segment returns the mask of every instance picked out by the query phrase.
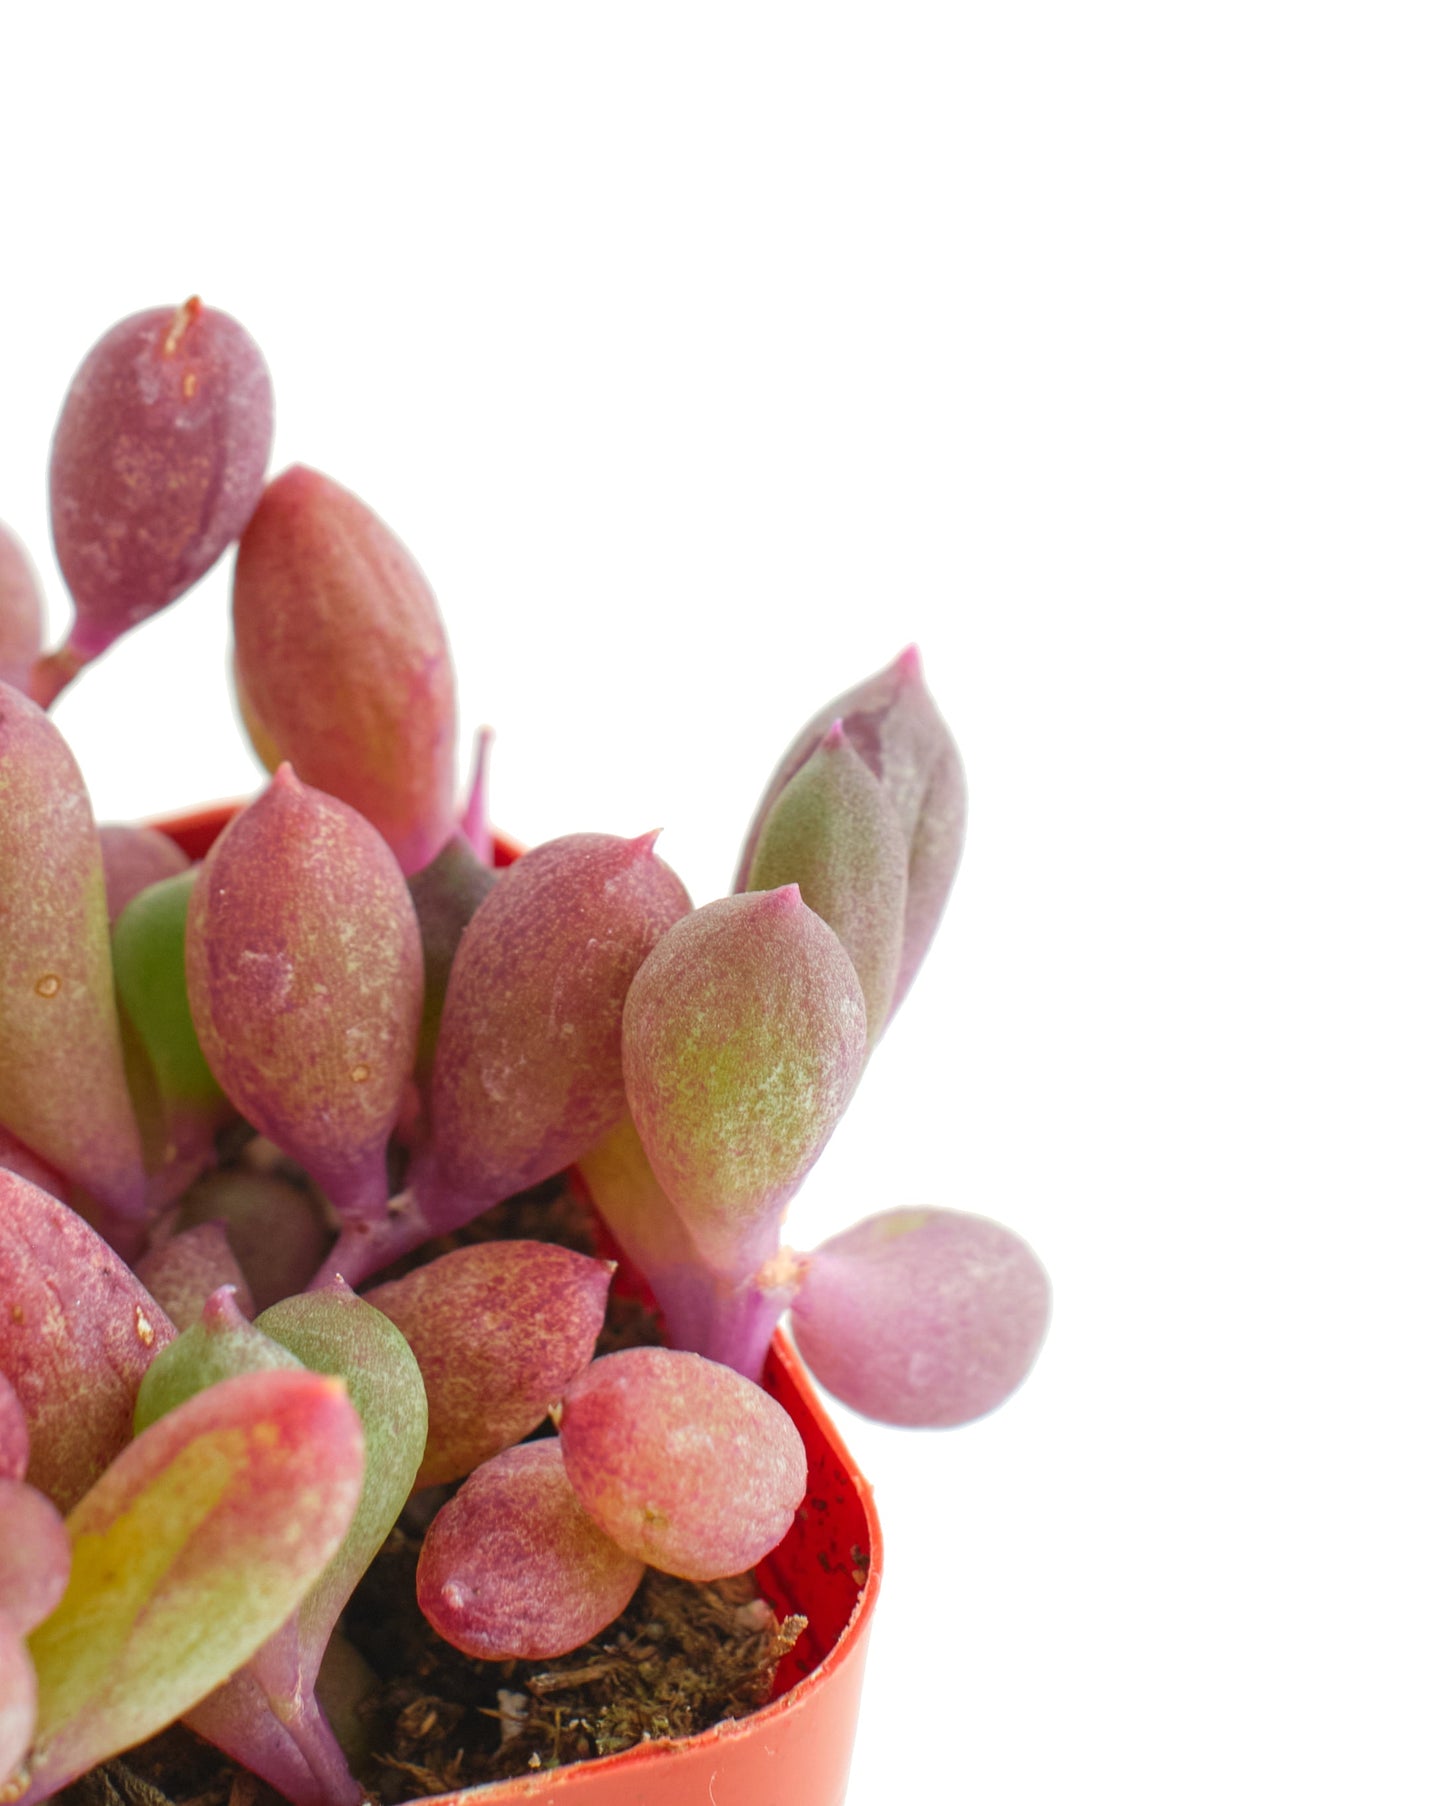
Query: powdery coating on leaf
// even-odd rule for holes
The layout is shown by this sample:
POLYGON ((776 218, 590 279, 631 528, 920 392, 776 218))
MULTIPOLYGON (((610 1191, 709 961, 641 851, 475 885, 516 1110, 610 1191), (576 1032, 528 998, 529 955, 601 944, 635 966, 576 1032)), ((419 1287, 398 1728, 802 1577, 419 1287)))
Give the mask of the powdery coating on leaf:
POLYGON ((140 1134, 126 1089, 113 983, 100 846, 85 787, 71 752, 47 715, 13 689, 0 684, 0 1122, 38 1156, 122 1216, 138 1216, 145 1205, 140 1134))
POLYGON ((467 1654, 486 1660, 545 1660, 568 1653, 595 1636, 625 1609, 642 1578, 645 1564, 616 1545, 582 1508, 568 1478, 556 1438, 511 1449, 480 1467, 437 1515, 426 1534, 417 1570, 417 1602, 437 1633, 467 1654))
POLYGON ((347 805, 301 783, 284 766, 267 791, 232 821, 206 858, 192 894, 186 940, 187 984, 197 1035, 211 1069, 241 1114, 305 1168, 342 1216, 366 1220, 384 1215, 388 1190, 384 1154, 414 1058, 422 995, 422 960, 418 925, 401 871, 375 829, 347 805))
POLYGON ((240 1315, 249 1319, 256 1311, 245 1277, 232 1253, 223 1224, 211 1222, 178 1233, 152 1250, 136 1264, 135 1273, 160 1304, 180 1332, 198 1322, 207 1300, 221 1287, 231 1287, 240 1315))
POLYGON ((137 1390, 151 1358, 176 1335, 169 1318, 110 1247, 73 1212, 45 1192, 8 1173, 0 1173, 0 1368, 9 1377, 24 1411, 31 1441, 27 1478, 65 1511, 86 1492, 128 1441, 137 1390))
POLYGON ((806 1455, 798 1431, 783 1408, 751 1381, 695 1354, 641 1347, 595 1361, 566 1394, 559 1429, 567 1474, 589 1514, 621 1547, 662 1572, 703 1582, 743 1572, 761 1560, 785 1535, 806 1490, 806 1455))
POLYGON ((23 1408, 14 1388, 4 1373, 0 1371, 0 1480, 21 1480, 25 1477, 29 1453, 29 1434, 23 1408))
POLYGON ((203 1176, 181 1198, 176 1221, 182 1230, 214 1219, 225 1223, 228 1241, 247 1280, 258 1311, 304 1290, 319 1266, 332 1237, 321 1220, 312 1195, 283 1177, 239 1168, 229 1168, 203 1176))
POLYGON ((22 1636, 14 1626, 0 1618, 0 1784, 4 1783, 17 1768, 31 1743, 35 1719, 36 1687, 34 1671, 22 1636))
POLYGON ((827 922, 841 940, 857 971, 867 1007, 870 1046, 878 1039, 892 1009, 901 956, 908 885, 908 854, 893 808, 877 780, 835 723, 805 764, 786 785, 764 821, 747 879, 748 891, 768 890, 796 882, 804 902, 827 922))
POLYGON ((127 1447, 66 1520, 74 1552, 70 1585, 60 1606, 31 1637, 31 1651, 40 1683, 31 1799, 43 1798, 77 1774, 167 1725, 211 1691, 286 1619, 338 1545, 357 1503, 363 1459, 361 1428, 341 1382, 309 1373, 273 1370, 224 1380, 164 1416, 127 1447))
POLYGON ((793 1305, 792 1329, 802 1358, 823 1386, 852 1409, 883 1422, 916 1427, 945 1427, 965 1423, 995 1408, 1020 1384, 1033 1364, 1046 1330, 1051 1300, 1047 1275, 1028 1245, 1006 1228, 983 1217, 935 1209, 900 1209, 867 1219, 827 1242, 806 1259, 802 1287, 793 1305))
POLYGON ((620 1030, 624 1001, 635 974, 661 937, 691 907, 683 884, 653 850, 653 835, 632 839, 581 833, 541 845, 503 872, 468 925, 457 952, 444 1008, 432 1080, 433 1135, 438 1172, 445 1187, 474 1200, 468 1215, 560 1170, 604 1134, 625 1110, 620 1030))
POLYGON ((429 1414, 428 1447, 415 1482, 420 1488, 456 1480, 534 1430, 591 1359, 605 1315, 612 1265, 551 1244, 521 1240, 473 1245, 442 1256, 365 1296, 405 1334, 425 1381, 429 1414))
POLYGON ((125 319, 104 336, 86 357, 65 398, 51 453, 50 502, 57 557, 77 610, 69 646, 85 659, 95 657, 123 632, 176 598, 200 578, 244 528, 260 498, 273 430, 270 379, 257 346, 234 320, 193 300, 180 309, 158 308, 125 319))
POLYGON ((109 919, 113 925, 128 903, 151 885, 186 871, 190 862, 177 844, 160 831, 142 825, 124 824, 101 824, 98 829, 102 856, 109 919))
POLYGON ((790 886, 771 892, 739 895, 708 904, 670 930, 638 973, 625 1004, 623 1050, 628 1103, 651 1166, 711 1268, 740 1281, 771 1253, 782 1211, 826 1143, 856 1084, 866 1055, 866 1007, 855 970, 837 937, 790 886))
POLYGON ((422 573, 398 539, 358 497, 316 472, 296 465, 270 483, 239 546, 234 581, 235 674, 248 721, 259 729, 263 761, 268 749, 293 764, 300 777, 351 804, 376 825, 407 873, 427 865, 454 830, 456 724, 453 670, 437 603, 422 573))
POLYGON ((26 689, 30 671, 39 655, 43 634, 43 608, 38 580, 21 543, 4 523, 0 521, 0 680, 21 690, 26 689))
POLYGON ((903 947, 893 1004, 895 1010, 910 986, 937 927, 961 857, 966 819, 966 786, 959 752, 923 681, 917 649, 909 647, 892 665, 830 702, 800 732, 770 780, 746 837, 736 888, 744 887, 764 822, 783 789, 809 759, 833 723, 841 718, 844 734, 882 786, 893 808, 908 851, 909 869, 903 947))
POLYGON ((71 1548, 64 1521, 54 1505, 34 1487, 18 1480, 0 1480, 0 1618, 16 1626, 24 1635, 44 1620, 58 1603, 65 1590, 71 1563, 71 1548))

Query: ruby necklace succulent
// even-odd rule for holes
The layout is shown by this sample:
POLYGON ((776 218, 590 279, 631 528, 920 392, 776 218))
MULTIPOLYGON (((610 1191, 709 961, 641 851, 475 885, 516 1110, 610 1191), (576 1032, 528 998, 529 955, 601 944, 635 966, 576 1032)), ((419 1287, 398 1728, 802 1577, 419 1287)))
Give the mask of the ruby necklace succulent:
POLYGON ((405 1505, 430 1517, 417 1574, 417 1602, 437 1632, 470 1656, 551 1660, 606 1629, 651 1567, 703 1582, 749 1570, 786 1535, 804 1499, 808 1467, 793 1419, 755 1383, 783 1317, 820 1381, 853 1408, 901 1425, 959 1424, 996 1407, 1027 1375, 1048 1323, 1048 1282, 1030 1249, 996 1222, 936 1207, 889 1208, 805 1253, 783 1245, 786 1211, 855 1093, 928 948, 962 853, 963 767, 912 650, 813 716, 783 757, 747 832, 736 894, 695 906, 649 834, 579 831, 499 863, 486 813, 484 731, 468 796, 454 797, 455 689, 439 609, 415 561, 364 502, 329 478, 297 466, 266 483, 272 396, 261 354, 236 322, 193 301, 123 320, 88 355, 62 408, 50 469, 55 545, 77 612, 65 645, 42 657, 38 583, 14 535, 0 527, 0 1802, 35 1802, 179 1718, 300 1806, 343 1806, 362 1792, 326 1709, 323 1657, 355 1672, 342 1609, 405 1505), (94 823, 80 770, 44 710, 90 659, 186 589, 233 543, 238 707, 271 778, 196 863, 150 828, 94 823), (569 1169, 656 1302, 668 1344, 594 1357, 614 1264, 535 1240, 458 1244, 455 1233, 516 1194, 569 1169))

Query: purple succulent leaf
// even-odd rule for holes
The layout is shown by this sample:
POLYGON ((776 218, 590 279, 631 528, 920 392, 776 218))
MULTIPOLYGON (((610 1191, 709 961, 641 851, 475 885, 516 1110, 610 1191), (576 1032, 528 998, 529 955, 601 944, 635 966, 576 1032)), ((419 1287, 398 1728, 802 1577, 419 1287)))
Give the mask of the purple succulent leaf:
POLYGON ((43 711, 14 690, 0 683, 0 1122, 24 1145, 126 1222, 140 1218, 146 1206, 141 1140, 127 1091, 113 981, 100 844, 83 781, 71 751, 43 711))
POLYGON ((175 1225, 180 1231, 213 1220, 225 1224, 228 1242, 245 1277, 258 1311, 304 1290, 333 1240, 311 1192, 278 1174, 258 1172, 245 1167, 229 1167, 203 1176, 182 1196, 174 1216, 175 1225))
POLYGON ((309 1372, 247 1373, 211 1387, 160 1419, 126 1448, 66 1520, 75 1558, 65 1597, 29 1640, 39 1684, 37 1727, 24 1806, 48 1796, 80 1773, 170 1724, 243 1663, 289 1616, 344 1537, 360 1491, 364 1449, 360 1425, 341 1382, 309 1372))
POLYGON ((101 824, 98 828, 102 857, 109 921, 114 924, 128 903, 151 885, 184 872, 189 868, 190 862, 179 846, 166 835, 148 826, 133 824, 101 824))
POLYGON ((240 543, 234 581, 235 678, 262 762, 291 761, 301 779, 343 800, 373 823, 408 874, 426 866, 455 829, 455 708, 453 672, 439 610, 423 575, 399 540, 360 499, 319 473, 296 465, 270 483, 240 543))
POLYGON ((773 774, 746 836, 735 888, 744 888, 765 822, 784 789, 810 759, 834 723, 841 720, 844 735, 880 783, 895 813, 908 853, 908 885, 902 952, 892 1005, 894 1012, 910 987, 941 917, 961 857, 966 820, 966 787, 959 751, 924 683, 917 647, 909 647, 888 667, 832 701, 803 728, 773 774))
POLYGON ((567 1392, 557 1424, 567 1473, 589 1515, 625 1550, 663 1572, 703 1582, 739 1573, 757 1564, 784 1536, 806 1491, 807 1465, 803 1441, 788 1414, 767 1393, 726 1366, 671 1349, 635 1348, 596 1360, 567 1392))
POLYGON ((460 834, 452 836, 429 865, 407 880, 419 924, 424 966, 424 997, 415 1068, 416 1076, 423 1087, 429 1083, 450 975, 461 938, 477 909, 496 882, 499 874, 479 857, 468 840, 460 834))
POLYGON ((38 579, 19 539, 0 521, 0 680, 27 694, 31 670, 39 657, 44 627, 42 598, 38 579))
POLYGON ((380 835, 354 808, 300 782, 285 764, 264 794, 234 819, 209 852, 192 892, 186 939, 187 984, 198 1040, 211 1069, 241 1114, 306 1169, 346 1222, 386 1219, 386 1144, 399 1112, 415 1053, 423 983, 420 933, 403 876, 380 835))
POLYGON ((71 1546, 63 1518, 48 1498, 23 1480, 0 1479, 0 1618, 27 1634, 47 1617, 63 1597, 71 1566, 71 1546))
POLYGON ((1046 1332, 1051 1301, 1047 1276, 1032 1250, 1012 1231, 983 1217, 932 1208, 894 1210, 862 1221, 802 1259, 803 1279, 792 1309, 792 1328, 801 1356, 820 1383, 850 1408, 883 1422, 918 1427, 945 1427, 964 1423, 991 1411, 1020 1385, 1034 1361, 1046 1332))
POLYGON ((22 1480, 26 1473, 29 1455, 29 1433, 23 1406, 14 1388, 4 1373, 0 1371, 0 1480, 22 1480))
POLYGON ((853 962, 866 1001, 870 1046, 879 1038, 892 1008, 903 949, 904 918, 908 892, 908 853, 894 810, 881 785, 845 736, 837 720, 799 771, 786 784, 762 824, 744 888, 752 892, 797 883, 804 902, 833 928, 853 962))
POLYGON ((613 1265, 555 1245, 519 1240, 475 1244, 441 1256, 402 1278, 371 1290, 365 1299, 395 1323, 410 1344, 426 1386, 429 1421, 426 1453, 415 1481, 419 1488, 458 1480, 535 1429, 592 1358, 605 1315, 613 1265))
POLYGON ((65 1511, 91 1487, 129 1439, 137 1390, 151 1358, 176 1335, 168 1317, 118 1256, 79 1216, 45 1192, 15 1176, 0 1171, 0 1294, 8 1307, 0 1313, 0 1368, 8 1377, 24 1410, 31 1445, 27 1478, 65 1511))
POLYGON ((740 894, 711 903, 678 923, 661 941, 638 973, 625 1004, 623 1046, 628 1103, 649 1162, 711 1272, 738 1285, 775 1252, 782 1211, 826 1143, 853 1092, 866 1056, 866 1004, 853 965, 834 932, 803 903, 795 884, 770 892, 740 894))
POLYGON ((135 1266, 136 1274, 166 1312, 178 1331, 185 1331, 200 1320, 205 1304, 220 1287, 230 1288, 239 1314, 248 1319, 255 1314, 255 1305, 245 1278, 231 1249, 224 1224, 210 1221, 179 1232, 149 1251, 135 1266))
POLYGON ((36 1678, 23 1635, 16 1626, 0 1617, 0 1794, 14 1793, 28 1784, 28 1772, 21 1768, 33 1740, 36 1712, 36 1678))
POLYGON ((567 1476, 558 1440, 549 1439, 509 1449, 478 1468, 433 1520, 425 1538, 417 1571, 417 1602, 437 1633, 465 1653, 484 1660, 545 1660, 570 1652, 601 1632, 626 1606, 644 1575, 644 1562, 618 1547, 583 1508, 567 1476))
POLYGON ((128 630, 190 589, 240 534, 260 500, 272 435, 273 413, 270 379, 257 346, 233 319, 193 298, 178 308, 159 308, 130 317, 111 329, 88 353, 65 398, 50 454, 50 505, 56 553, 77 612, 66 646, 37 672, 36 696, 48 704, 75 672, 128 630))

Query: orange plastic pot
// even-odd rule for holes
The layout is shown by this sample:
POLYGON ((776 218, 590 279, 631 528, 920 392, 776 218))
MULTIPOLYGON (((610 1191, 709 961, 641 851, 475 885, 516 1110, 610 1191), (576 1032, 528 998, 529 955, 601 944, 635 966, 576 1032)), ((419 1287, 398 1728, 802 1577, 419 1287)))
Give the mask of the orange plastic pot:
MULTIPOLYGON (((789 1533, 758 1569, 760 1587, 779 1615, 802 1614, 808 1627, 780 1666, 770 1702, 751 1715, 685 1739, 652 1741, 621 1753, 440 1796, 428 1796, 425 1806, 500 1806, 512 1802, 557 1806, 842 1806, 846 1793, 870 1624, 883 1570, 881 1536, 870 1488, 853 1463, 786 1340, 779 1333, 770 1351, 762 1383, 790 1414, 800 1431, 808 1457, 809 1491, 789 1533)), ((157 824, 193 858, 202 857, 238 806, 232 803, 157 824)), ((502 842, 497 863, 510 863, 518 849, 502 842)))

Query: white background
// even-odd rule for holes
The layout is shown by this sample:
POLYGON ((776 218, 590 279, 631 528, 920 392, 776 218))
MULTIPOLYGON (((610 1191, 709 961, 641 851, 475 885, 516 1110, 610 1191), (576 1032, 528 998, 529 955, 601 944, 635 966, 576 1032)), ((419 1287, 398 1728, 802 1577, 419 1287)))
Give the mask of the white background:
MULTIPOLYGON (((924 974, 794 1212, 801 1246, 876 1208, 928 1200, 994 1214, 1028 1236, 1053 1274, 1056 1320, 1034 1377, 1004 1411, 963 1433, 911 1436, 841 1420, 880 1497, 889 1551, 850 1802, 1440 1800, 1441 1019, 1441 509, 1445 390, 1440 42, 1427 4, 796 5, 0 8, 0 511, 42 566, 57 634, 68 615, 47 543, 47 440, 73 367, 114 319, 195 293, 241 318, 267 352, 278 394, 275 468, 305 460, 360 492, 411 545, 443 601, 468 722, 495 725, 494 816, 521 837, 652 828, 699 902, 727 890, 740 834, 779 751, 812 710, 916 641, 969 769, 973 811, 962 879, 924 974)), ((258 774, 228 716, 225 569, 82 677, 58 707, 104 818, 143 816, 254 788, 258 774)))

